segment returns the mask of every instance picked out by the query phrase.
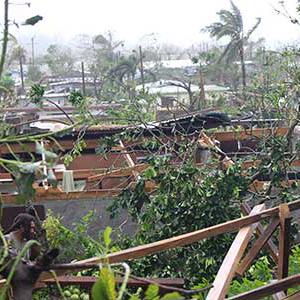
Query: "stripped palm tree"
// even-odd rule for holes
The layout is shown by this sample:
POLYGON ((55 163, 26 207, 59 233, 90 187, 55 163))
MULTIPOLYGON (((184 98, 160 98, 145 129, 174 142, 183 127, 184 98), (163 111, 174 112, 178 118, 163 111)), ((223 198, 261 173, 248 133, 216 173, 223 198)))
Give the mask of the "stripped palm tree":
POLYGON ((229 37, 230 41, 223 52, 219 60, 226 59, 227 62, 233 61, 237 57, 239 57, 241 65, 242 77, 243 90, 245 90, 246 84, 246 73, 244 53, 244 47, 247 42, 252 34, 257 28, 261 22, 261 18, 257 18, 255 25, 246 33, 244 31, 243 19, 240 11, 236 5, 230 0, 231 6, 231 10, 221 10, 217 13, 220 19, 220 22, 216 22, 205 28, 204 30, 210 33, 210 35, 218 40, 224 37, 229 37))
POLYGON ((118 64, 112 68, 111 67, 110 74, 112 75, 121 82, 124 82, 124 79, 127 79, 127 81, 134 81, 135 76, 137 71, 138 63, 139 63, 137 58, 135 55, 131 55, 127 58, 122 58, 118 64))

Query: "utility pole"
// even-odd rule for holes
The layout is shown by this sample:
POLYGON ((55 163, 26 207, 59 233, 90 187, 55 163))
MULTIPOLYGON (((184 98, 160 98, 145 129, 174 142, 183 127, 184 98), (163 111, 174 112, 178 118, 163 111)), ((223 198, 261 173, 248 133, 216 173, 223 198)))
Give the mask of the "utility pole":
POLYGON ((32 65, 33 67, 35 63, 34 56, 34 37, 32 37, 31 40, 31 45, 32 59, 32 65))
POLYGON ((199 72, 199 84, 200 92, 199 96, 200 104, 199 102, 201 109, 204 109, 206 105, 205 91, 204 84, 204 78, 202 70, 202 67, 200 63, 199 72))
POLYGON ((142 83, 142 90, 144 93, 145 89, 144 74, 143 59, 142 52, 142 48, 143 47, 139 46, 139 50, 140 64, 141 77, 142 83))
POLYGON ((86 93, 85 77, 84 68, 84 62, 81 62, 81 66, 82 80, 82 93, 84 97, 86 93))

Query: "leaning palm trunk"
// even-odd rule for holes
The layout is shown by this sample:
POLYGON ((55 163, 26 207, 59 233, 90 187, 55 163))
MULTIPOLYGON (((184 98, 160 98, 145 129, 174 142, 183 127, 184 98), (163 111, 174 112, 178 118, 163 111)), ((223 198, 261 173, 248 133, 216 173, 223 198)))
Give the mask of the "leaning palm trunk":
POLYGON ((243 45, 242 45, 239 50, 240 57, 241 69, 242 75, 242 79, 243 93, 245 92, 246 86, 246 70, 244 56, 244 50, 243 45))

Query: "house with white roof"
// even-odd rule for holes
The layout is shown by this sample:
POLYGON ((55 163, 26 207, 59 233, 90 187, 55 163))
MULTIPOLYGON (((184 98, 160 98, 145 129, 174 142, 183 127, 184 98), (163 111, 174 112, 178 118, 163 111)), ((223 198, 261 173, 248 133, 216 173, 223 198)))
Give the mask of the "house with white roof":
MULTIPOLYGON (((183 84, 179 81, 171 80, 161 80, 156 82, 146 83, 144 86, 145 91, 152 95, 157 95, 157 105, 160 107, 175 107, 180 106, 180 103, 185 105, 189 105, 189 96, 187 90, 180 86, 183 84)), ((210 85, 204 85, 205 94, 208 99, 213 97, 212 95, 220 93, 228 92, 230 88, 212 84, 210 85)), ((195 94, 199 94, 200 90, 199 91, 199 86, 192 84, 191 83, 190 88, 191 92, 195 94)), ((142 90, 143 85, 137 86, 137 90, 142 90)))

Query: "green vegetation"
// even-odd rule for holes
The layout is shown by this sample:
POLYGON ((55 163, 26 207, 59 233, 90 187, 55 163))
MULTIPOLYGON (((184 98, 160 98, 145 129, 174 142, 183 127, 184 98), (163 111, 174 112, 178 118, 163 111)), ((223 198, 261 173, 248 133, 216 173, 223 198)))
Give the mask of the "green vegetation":
MULTIPOLYGON (((243 18, 238 7, 231 0, 231 10, 220 10, 218 14, 220 21, 207 26, 205 30, 217 39, 230 38, 226 47, 215 46, 205 50, 193 49, 189 55, 195 65, 190 73, 180 68, 169 68, 162 66, 163 57, 181 56, 175 48, 165 46, 160 49, 154 45, 143 50, 141 46, 127 54, 123 48, 123 41, 115 41, 112 33, 98 34, 92 37, 81 36, 80 43, 85 46, 78 51, 56 44, 49 47, 46 54, 34 60, 33 53, 28 67, 26 87, 31 103, 43 109, 45 102, 54 106, 66 117, 66 128, 55 133, 27 134, 15 134, 16 126, 7 124, 4 115, 0 122, 0 143, 9 149, 9 158, 0 157, 0 167, 11 174, 18 190, 18 203, 29 205, 33 203, 35 192, 33 184, 46 179, 43 168, 49 168, 47 180, 54 188, 57 184, 53 169, 58 162, 63 162, 67 165, 80 156, 87 146, 84 137, 86 128, 100 123, 90 110, 90 104, 119 104, 118 108, 108 109, 109 124, 138 124, 144 128, 155 120, 160 94, 154 94, 143 88, 146 84, 161 80, 173 81, 170 86, 185 89, 187 103, 177 103, 182 111, 189 112, 195 110, 215 107, 239 116, 250 115, 260 119, 276 118, 282 120, 275 125, 289 127, 288 135, 277 137, 274 132, 258 141, 258 149, 242 159, 259 159, 261 164, 245 171, 241 166, 243 161, 234 157, 235 164, 226 169, 222 163, 223 155, 217 152, 217 159, 201 167, 195 165, 195 153, 199 146, 199 132, 192 136, 189 132, 170 126, 170 137, 159 131, 137 148, 148 153, 147 158, 148 168, 137 178, 137 182, 124 190, 121 195, 112 201, 109 209, 112 217, 116 217, 121 209, 125 209, 138 226, 134 236, 127 236, 122 232, 115 232, 116 238, 111 238, 112 228, 108 228, 96 238, 88 236, 88 228, 95 214, 91 211, 74 225, 74 231, 62 225, 61 219, 49 212, 44 224, 50 247, 60 247, 59 262, 68 262, 97 256, 104 260, 102 266, 74 273, 77 275, 93 275, 99 278, 91 291, 93 299, 122 300, 167 300, 189 298, 176 292, 160 295, 158 286, 150 285, 144 293, 140 290, 132 291, 126 287, 131 272, 142 277, 183 277, 187 287, 202 288, 212 282, 234 238, 234 234, 226 234, 136 260, 126 264, 108 264, 106 257, 111 252, 157 241, 215 225, 240 216, 240 205, 245 201, 252 204, 267 203, 270 207, 297 199, 300 190, 296 183, 291 186, 280 184, 287 181, 294 170, 291 166, 292 162, 299 158, 299 142, 293 139, 293 132, 300 120, 299 98, 300 90, 299 48, 295 47, 286 47, 277 51, 266 50, 263 39, 251 42, 250 38, 261 22, 260 18, 248 32, 244 30, 243 18), (71 90, 68 100, 75 110, 71 117, 59 104, 46 98, 47 85, 41 84, 45 75, 67 77, 78 71, 78 59, 90 74, 92 88, 86 91, 71 90), (75 128, 80 132, 71 150, 65 153, 55 138, 75 128), (204 82, 229 86, 229 93, 211 94, 211 101, 205 101, 204 82), (29 159, 16 155, 9 145, 16 143, 25 148, 26 142, 34 142, 36 146, 35 153, 28 152, 29 159), (250 185, 258 178, 267 179, 271 184, 263 191, 249 190, 250 185), (253 61, 253 70, 246 70, 246 59, 253 61), (48 140, 54 143, 53 150, 44 146, 48 140), (144 67, 145 62, 156 64, 153 68, 144 67), (150 191, 146 187, 150 182, 156 188, 150 191), (116 278, 121 275, 124 279, 119 286, 116 278), (47 66, 51 73, 46 74, 41 65, 47 66), (193 92, 193 84, 201 87, 193 92), (34 83, 29 90, 28 83, 34 83), (173 155, 176 163, 169 158, 173 155)), ((14 81, 7 71, 14 64, 18 63, 21 70, 28 54, 8 32, 8 1, 4 0, 5 13, 0 66, 0 88, 1 108, 15 105, 17 101, 14 81)), ((264 285, 274 277, 274 266, 266 253, 262 253, 243 278, 234 278, 229 294, 234 295, 264 285)), ((105 158, 121 138, 134 143, 139 133, 123 134, 101 139, 94 153, 105 158)), ((53 294, 68 299, 90 299, 86 291, 73 287, 59 288, 53 294)), ((300 273, 300 248, 296 246, 292 250, 290 262, 290 275, 300 273)), ((8 249, 0 229, 0 237, 3 242, 0 254, 1 265, 7 257, 8 249)), ((35 293, 35 299, 50 299, 52 291, 48 289, 35 293)), ((14 267, 0 296, 1 300, 5 298, 9 283, 14 273, 14 267)), ((34 25, 43 18, 38 15, 25 21, 25 25, 34 25)), ((299 24, 297 19, 289 18, 292 23, 299 24)), ((15 260, 20 261, 25 249, 15 260)), ((194 298, 205 299, 201 293, 194 298)))
MULTIPOLYGON (((239 217, 239 210, 240 200, 247 188, 247 180, 240 176, 241 170, 237 167, 231 168, 226 171, 200 169, 188 162, 184 163, 179 169, 175 168, 160 160, 154 160, 151 167, 147 169, 133 191, 125 190, 121 196, 114 200, 111 209, 114 216, 118 208, 126 208, 131 216, 138 224, 138 230, 134 238, 121 236, 122 248, 148 243, 204 228, 239 217), (154 194, 147 193, 144 188, 146 180, 153 180, 159 187, 154 194)), ((202 241, 198 243, 147 257, 132 263, 134 272, 143 276, 180 277, 187 279, 191 283, 196 283, 201 277, 212 280, 233 239, 232 235, 228 234, 202 241)))

